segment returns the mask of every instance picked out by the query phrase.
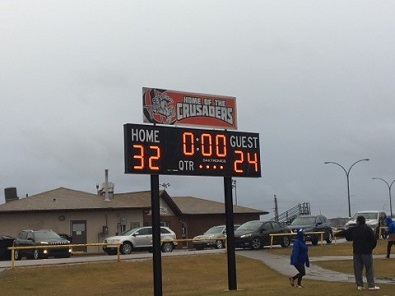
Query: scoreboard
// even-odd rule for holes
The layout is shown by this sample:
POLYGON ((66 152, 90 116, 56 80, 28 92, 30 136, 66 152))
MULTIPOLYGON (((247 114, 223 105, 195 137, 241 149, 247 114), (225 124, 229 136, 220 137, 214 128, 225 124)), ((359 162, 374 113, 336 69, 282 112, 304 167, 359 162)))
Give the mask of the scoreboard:
POLYGON ((169 126, 130 124, 124 124, 125 166, 125 173, 130 174, 186 175, 242 177, 261 177, 261 162, 260 157, 259 134, 255 133, 186 128, 169 126))

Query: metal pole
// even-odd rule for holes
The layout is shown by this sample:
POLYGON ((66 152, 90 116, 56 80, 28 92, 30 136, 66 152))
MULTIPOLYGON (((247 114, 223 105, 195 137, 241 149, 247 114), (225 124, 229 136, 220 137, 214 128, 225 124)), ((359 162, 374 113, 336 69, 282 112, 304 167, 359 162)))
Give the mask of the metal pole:
POLYGON ((227 242, 226 240, 227 246, 228 272, 228 290, 237 290, 236 268, 235 257, 234 234, 234 222, 233 211, 232 188, 232 177, 224 177, 225 206, 226 224, 227 242))
POLYGON ((376 180, 381 180, 386 183, 386 184, 388 188, 389 194, 390 208, 390 212, 391 218, 393 217, 392 204, 391 190, 393 183, 394 185, 395 180, 392 181, 390 185, 386 180, 385 180, 382 178, 375 178, 377 177, 371 179, 376 180))
POLYGON ((347 183, 348 197, 348 203, 349 217, 351 217, 351 207, 350 194, 350 190, 349 175, 349 170, 347 174, 346 172, 347 183))
POLYGON ((369 159, 360 159, 352 164, 348 170, 346 170, 343 166, 336 162, 324 162, 324 164, 333 164, 337 165, 343 169, 346 175, 347 180, 347 184, 348 200, 348 205, 349 217, 351 217, 351 209, 350 192, 349 175, 351 170, 353 166, 359 162, 364 161, 369 161, 369 159))
POLYGON ((160 212, 159 189, 159 175, 151 175, 151 196, 152 218, 152 228, 153 250, 153 262, 154 292, 154 296, 162 296, 162 275, 161 258, 160 223, 160 212))
POLYGON ((389 190, 390 207, 390 209, 391 219, 393 216, 392 205, 391 190, 392 185, 395 181, 395 179, 391 184, 389 190))

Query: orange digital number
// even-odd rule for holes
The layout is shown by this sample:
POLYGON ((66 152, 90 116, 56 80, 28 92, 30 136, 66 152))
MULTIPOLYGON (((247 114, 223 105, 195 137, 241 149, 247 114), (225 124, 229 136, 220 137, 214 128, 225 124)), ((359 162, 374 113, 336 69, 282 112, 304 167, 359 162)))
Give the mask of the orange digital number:
POLYGON ((134 148, 139 150, 139 153, 133 155, 133 158, 140 162, 139 163, 137 166, 137 164, 132 167, 135 169, 143 169, 144 167, 144 147, 141 145, 133 145, 133 149, 134 148))
POLYGON ((242 164, 244 161, 244 155, 242 151, 236 150, 234 151, 236 155, 236 159, 233 164, 234 172, 239 173, 243 173, 243 170, 239 168, 239 165, 243 165, 242 164))
POLYGON ((253 158, 251 158, 251 154, 249 153, 248 152, 247 157, 248 163, 254 166, 255 172, 259 171, 258 170, 258 166, 257 153, 253 153, 253 158))
POLYGON ((194 155, 195 145, 194 141, 194 137, 193 133, 189 132, 184 132, 182 136, 183 138, 183 151, 184 155, 190 156, 194 155))
MULTIPOLYGON (((136 144, 132 147, 139 151, 132 156, 136 160, 136 164, 134 164, 133 168, 137 170, 141 170, 145 169, 145 152, 144 147, 145 146, 136 144)), ((160 151, 160 147, 156 146, 149 146, 149 148, 153 151, 153 155, 148 157, 148 168, 151 170, 159 170, 159 167, 155 162, 160 159, 161 155, 160 151)))
POLYGON ((149 157, 149 164, 148 164, 150 169, 153 170, 159 170, 159 167, 154 165, 154 161, 159 160, 161 155, 160 151, 161 151, 159 147, 157 146, 150 146, 150 149, 154 150, 156 152, 155 155, 149 157))
POLYGON ((211 134, 206 133, 202 133, 201 136, 201 145, 202 155, 206 157, 211 157, 212 155, 212 138, 211 134))
POLYGON ((216 153, 217 157, 226 157, 227 153, 227 148, 226 139, 225 135, 220 134, 218 135, 217 135, 215 139, 216 149, 216 153))

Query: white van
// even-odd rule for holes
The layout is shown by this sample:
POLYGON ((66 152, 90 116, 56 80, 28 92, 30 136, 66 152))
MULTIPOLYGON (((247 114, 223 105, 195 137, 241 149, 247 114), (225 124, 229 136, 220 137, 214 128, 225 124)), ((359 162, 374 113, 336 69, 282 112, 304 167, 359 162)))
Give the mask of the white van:
MULTIPOLYGON (((358 211, 345 225, 345 229, 347 229, 356 225, 356 220, 358 216, 362 216, 365 217, 366 223, 374 232, 376 234, 376 238, 378 239, 380 234, 380 227, 385 225, 384 221, 386 217, 386 213, 379 211, 373 211, 367 210, 365 211, 358 211)), ((352 239, 346 237, 346 238, 349 242, 352 239)))

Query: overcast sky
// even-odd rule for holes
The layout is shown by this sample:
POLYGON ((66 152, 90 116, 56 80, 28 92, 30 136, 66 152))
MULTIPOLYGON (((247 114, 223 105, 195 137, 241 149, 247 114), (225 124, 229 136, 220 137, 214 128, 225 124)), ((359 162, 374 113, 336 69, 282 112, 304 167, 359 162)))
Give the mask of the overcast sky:
MULTIPOLYGON (((141 87, 148 87, 237 97, 238 130, 260 133, 262 178, 237 178, 237 204, 271 212, 262 219, 273 217, 274 195, 278 198, 279 212, 284 211, 302 202, 310 202, 313 214, 322 213, 330 218, 348 216, 346 173, 338 165, 324 165, 325 161, 337 162, 347 169, 356 161, 367 158, 371 161, 357 163, 350 172, 351 212, 370 208, 390 212, 388 188, 385 182, 371 178, 379 177, 391 182, 395 179, 395 71, 395 1, 314 1, 263 1, 181 1, 79 1, 30 1, 0 0, 0 7, 0 152, 0 203, 4 203, 4 187, 17 187, 19 198, 62 187, 95 193, 97 184, 104 182, 104 170, 109 169, 109 177, 118 192, 150 190, 150 175, 124 175, 123 123, 143 123, 141 87)), ((223 178, 219 177, 160 176, 160 183, 171 183, 167 190, 170 195, 187 195, 224 202, 223 178)))

